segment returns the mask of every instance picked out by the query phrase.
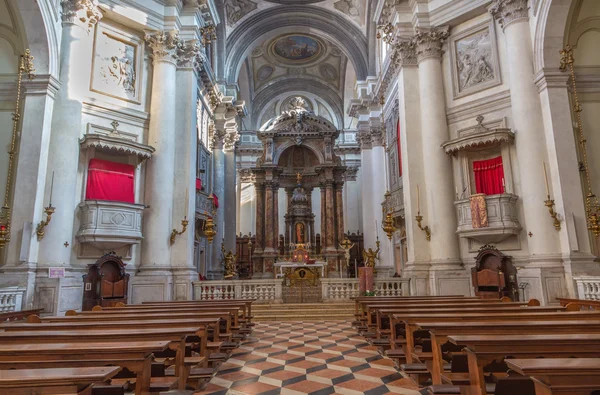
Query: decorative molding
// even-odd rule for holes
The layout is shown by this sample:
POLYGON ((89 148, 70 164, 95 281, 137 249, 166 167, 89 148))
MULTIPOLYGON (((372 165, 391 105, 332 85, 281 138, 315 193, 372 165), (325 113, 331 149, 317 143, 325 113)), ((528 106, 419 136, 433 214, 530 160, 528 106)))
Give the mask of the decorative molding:
POLYGON ((444 52, 442 48, 444 42, 449 36, 449 27, 441 27, 431 30, 418 30, 412 40, 416 49, 416 54, 418 63, 429 58, 435 58, 441 60, 444 52))
POLYGON ((223 147, 224 151, 229 152, 234 151, 238 142, 240 138, 239 132, 235 131, 230 131, 224 136, 223 147))
POLYGON ((371 128, 371 139, 372 147, 384 146, 385 144, 385 137, 386 139, 385 133, 383 128, 376 127, 378 128, 371 128))
POLYGON ((484 146, 494 146, 503 143, 513 143, 515 135, 510 129, 506 128, 489 129, 483 125, 484 116, 477 116, 477 126, 467 134, 456 139, 450 140, 442 144, 442 147, 447 154, 451 154, 453 155, 460 151, 467 150, 484 146))
POLYGON ((357 175, 359 168, 359 166, 347 166, 344 175, 344 181, 356 181, 357 179, 357 175))
POLYGON ((417 65, 417 58, 416 45, 414 41, 407 39, 401 39, 394 45, 395 51, 395 58, 396 64, 400 67, 408 66, 413 65, 417 65))
POLYGON ((483 98, 447 109, 447 119, 449 124, 453 124, 462 121, 472 119, 481 114, 485 114, 506 109, 511 107, 510 91, 506 90, 483 98))
POLYGON ((184 42, 182 40, 182 45, 178 52, 178 56, 177 63, 178 67, 183 68, 188 68, 199 69, 203 67, 203 60, 201 54, 201 49, 199 45, 197 40, 191 40, 184 42))
POLYGON ((504 30, 511 23, 519 20, 528 19, 528 11, 527 0, 494 0, 489 10, 493 17, 497 19, 504 30))
POLYGON ((370 149, 372 148, 372 138, 371 134, 369 130, 361 130, 356 133, 356 138, 361 150, 370 149))
POLYGON ((60 4, 62 8, 61 16, 63 24, 79 24, 85 28, 89 34, 94 27, 99 22, 103 15, 98 6, 98 0, 61 0, 60 4))
POLYGON ((135 156, 138 164, 142 163, 148 159, 150 159, 155 150, 153 147, 143 144, 137 142, 127 136, 122 134, 117 130, 119 123, 115 120, 112 124, 114 129, 108 134, 88 133, 80 140, 80 145, 82 149, 95 148, 103 151, 107 151, 120 154, 135 156))
POLYGON ((183 42, 180 38, 177 30, 172 30, 170 31, 159 31, 155 33, 147 33, 145 37, 148 46, 152 52, 152 57, 154 62, 168 62, 176 65, 183 47, 183 42))

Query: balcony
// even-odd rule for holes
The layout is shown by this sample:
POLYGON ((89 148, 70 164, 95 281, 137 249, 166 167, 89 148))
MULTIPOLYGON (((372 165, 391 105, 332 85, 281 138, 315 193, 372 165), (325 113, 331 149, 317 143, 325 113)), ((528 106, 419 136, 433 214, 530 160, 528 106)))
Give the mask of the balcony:
POLYGON ((458 225, 457 232, 460 237, 473 239, 483 244, 492 243, 499 243, 511 236, 519 234, 522 229, 518 221, 516 204, 518 197, 512 194, 485 195, 487 210, 488 226, 477 228, 473 226, 470 199, 464 199, 455 201, 455 206, 457 211, 458 225))
POLYGON ((128 245, 139 244, 143 238, 142 233, 142 215, 145 205, 111 201, 87 200, 79 204, 80 215, 81 219, 80 224, 80 228, 76 236, 80 243, 88 243, 101 250, 114 250, 128 245))

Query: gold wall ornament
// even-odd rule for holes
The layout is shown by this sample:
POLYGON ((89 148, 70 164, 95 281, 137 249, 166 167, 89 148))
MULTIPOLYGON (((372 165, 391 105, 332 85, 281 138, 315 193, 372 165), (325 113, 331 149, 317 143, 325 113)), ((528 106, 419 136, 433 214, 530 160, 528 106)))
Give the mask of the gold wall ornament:
POLYGON ((377 239, 376 244, 377 247, 375 251, 372 250, 372 248, 364 249, 362 254, 363 256, 364 266, 374 268, 376 263, 376 260, 379 260, 380 245, 380 241, 378 240, 377 239))
POLYGON ((175 230, 177 229, 173 229, 170 236, 170 245, 173 245, 177 236, 185 233, 187 229, 189 222, 186 216, 181 222, 182 226, 182 230, 180 231, 175 230))
POLYGON ((382 225, 382 229, 386 234, 389 240, 392 240, 393 233, 396 231, 396 227, 394 225, 394 220, 391 212, 387 212, 383 221, 382 225))
POLYGON ((224 269, 224 279, 231 279, 237 275, 236 266, 237 254, 235 254, 231 251, 226 252, 224 244, 222 242, 221 249, 223 255, 225 271, 224 269))
POLYGON ((15 111, 12 115, 13 124, 10 148, 8 152, 8 166, 5 193, 5 200, 0 212, 0 249, 4 248, 7 243, 11 240, 10 234, 11 226, 11 215, 10 198, 12 195, 12 177, 15 155, 16 157, 16 141, 19 128, 19 124, 21 119, 21 111, 20 106, 23 74, 27 74, 29 81, 35 78, 34 58, 28 48, 23 55, 20 56, 19 70, 17 76, 17 93, 15 103, 15 111))
POLYGON ((423 218, 420 214, 420 212, 418 212, 415 218, 416 222, 417 222, 418 228, 425 232, 426 236, 426 240, 429 241, 431 240, 431 232, 429 227, 427 226, 422 227, 422 222, 423 218))
POLYGON ((46 207, 44 211, 46 215, 46 220, 41 221, 38 225, 36 229, 36 232, 38 241, 42 240, 45 235, 45 228, 48 226, 55 211, 55 206, 54 208, 51 204, 47 207, 46 207))
POLYGON ((574 60, 572 48, 568 45, 560 51, 560 70, 564 72, 567 71, 570 73, 570 79, 572 87, 573 103, 573 111, 576 117, 579 143, 581 148, 581 153, 582 159, 581 164, 585 177, 587 192, 585 203, 586 213, 586 219, 588 230, 592 232, 596 238, 600 237, 600 226, 599 222, 600 212, 600 203, 597 197, 593 192, 588 161, 586 145, 586 140, 584 135, 582 119, 581 117, 582 107, 579 101, 577 90, 574 66, 574 60))
POLYGON ((212 217, 208 216, 204 224, 204 227, 203 232, 207 239, 210 245, 212 242, 214 238, 217 233, 215 224, 212 217))
POLYGON ((549 187, 545 162, 543 162, 543 166, 544 178, 546 190, 547 198, 544 202, 545 206, 548 208, 550 216, 553 220, 553 224, 556 230, 560 232, 561 226, 560 221, 558 217, 558 213, 554 211, 555 201, 551 199, 550 194, 549 187))

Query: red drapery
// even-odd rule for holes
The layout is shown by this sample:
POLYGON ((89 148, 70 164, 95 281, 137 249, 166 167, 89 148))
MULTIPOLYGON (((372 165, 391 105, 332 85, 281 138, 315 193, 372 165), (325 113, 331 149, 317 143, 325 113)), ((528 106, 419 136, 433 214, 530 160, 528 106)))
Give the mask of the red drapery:
POLYGON ((213 193, 212 196, 213 194, 213 204, 214 208, 218 208, 219 207, 219 203, 217 195, 213 193))
POLYGON ((196 178, 196 190, 201 190, 202 188, 202 179, 198 178, 196 178))
POLYGON ((134 166, 97 159, 91 159, 89 163, 86 193, 86 200, 104 200, 117 201, 129 203, 135 203, 134 190, 134 166))
POLYGON ((398 118, 397 127, 397 143, 398 159, 399 177, 403 176, 402 175, 402 158, 401 149, 400 130, 400 121, 398 118))
POLYGON ((473 166, 476 188, 476 193, 482 193, 487 195, 491 195, 504 193, 504 189, 503 185, 504 181, 504 172, 503 168, 502 157, 500 156, 487 160, 477 161, 473 161, 473 166))

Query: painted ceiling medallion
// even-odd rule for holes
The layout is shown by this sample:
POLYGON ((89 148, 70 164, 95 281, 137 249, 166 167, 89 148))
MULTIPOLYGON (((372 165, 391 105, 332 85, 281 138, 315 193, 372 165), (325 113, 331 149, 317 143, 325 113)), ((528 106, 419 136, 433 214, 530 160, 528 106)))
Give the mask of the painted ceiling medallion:
POLYGON ((288 62, 297 63, 304 63, 315 59, 322 53, 322 45, 316 40, 310 37, 302 35, 289 35, 277 39, 272 45, 272 53, 277 57, 288 62))

